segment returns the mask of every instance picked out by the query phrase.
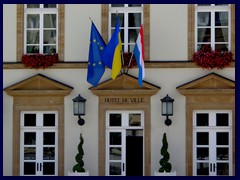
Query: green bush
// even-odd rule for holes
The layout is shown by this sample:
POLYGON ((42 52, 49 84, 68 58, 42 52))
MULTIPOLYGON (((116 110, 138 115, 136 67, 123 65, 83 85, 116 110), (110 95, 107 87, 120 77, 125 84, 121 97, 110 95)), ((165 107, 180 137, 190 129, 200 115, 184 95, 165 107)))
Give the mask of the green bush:
POLYGON ((159 172, 171 172, 172 166, 170 162, 168 162, 170 158, 170 155, 168 151, 168 145, 166 133, 163 134, 162 142, 162 146, 161 151, 160 150, 162 157, 163 155, 162 160, 161 158, 159 162, 161 166, 161 168, 160 166, 159 172))

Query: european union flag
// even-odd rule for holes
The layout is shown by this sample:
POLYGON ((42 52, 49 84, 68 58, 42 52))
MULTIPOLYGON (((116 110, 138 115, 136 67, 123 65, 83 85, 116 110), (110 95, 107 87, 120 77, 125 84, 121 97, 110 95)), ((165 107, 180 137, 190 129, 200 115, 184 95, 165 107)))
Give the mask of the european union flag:
POLYGON ((96 27, 92 21, 91 29, 90 42, 89 53, 88 64, 87 81, 94 86, 98 85, 99 82, 101 78, 105 71, 105 66, 102 60, 102 56, 101 55, 106 45, 96 27))

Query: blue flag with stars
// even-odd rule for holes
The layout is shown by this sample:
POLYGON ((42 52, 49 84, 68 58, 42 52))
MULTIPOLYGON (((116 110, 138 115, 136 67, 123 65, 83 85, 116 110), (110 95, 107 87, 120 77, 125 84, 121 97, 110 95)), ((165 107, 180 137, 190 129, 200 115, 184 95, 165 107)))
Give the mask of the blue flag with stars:
POLYGON ((94 86, 98 85, 99 82, 105 71, 105 66, 102 60, 102 56, 101 55, 106 45, 96 27, 92 21, 91 29, 90 42, 89 52, 88 63, 87 81, 94 86))

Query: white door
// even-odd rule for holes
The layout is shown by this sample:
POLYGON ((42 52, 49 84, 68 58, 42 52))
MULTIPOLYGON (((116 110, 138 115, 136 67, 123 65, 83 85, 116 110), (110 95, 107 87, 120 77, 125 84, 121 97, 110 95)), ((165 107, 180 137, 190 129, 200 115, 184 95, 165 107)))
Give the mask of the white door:
POLYGON ((26 112, 21 112, 21 119, 20 142, 20 175, 23 176, 31 175, 42 176, 46 175, 49 176, 53 175, 53 176, 58 174, 57 169, 58 171, 57 162, 58 153, 58 148, 57 141, 58 143, 57 123, 58 121, 57 112, 28 112, 24 111, 26 112))
POLYGON ((144 176, 144 158, 143 123, 144 117, 142 111, 110 111, 106 113, 106 174, 108 176, 144 176))
POLYGON ((230 176, 232 175, 232 116, 231 111, 227 111, 223 110, 224 111, 194 111, 193 124, 194 124, 193 133, 194 136, 193 141, 193 174, 196 176, 230 176))

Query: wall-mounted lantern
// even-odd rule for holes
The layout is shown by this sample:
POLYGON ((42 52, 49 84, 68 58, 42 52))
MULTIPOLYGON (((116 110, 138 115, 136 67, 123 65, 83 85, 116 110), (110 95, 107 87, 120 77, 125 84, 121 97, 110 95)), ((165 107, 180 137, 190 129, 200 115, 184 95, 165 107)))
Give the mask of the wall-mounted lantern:
POLYGON ((73 100, 73 113, 76 117, 77 115, 79 119, 78 120, 78 124, 81 126, 85 124, 85 120, 80 117, 83 115, 85 115, 85 105, 86 99, 85 99, 79 94, 78 96, 71 100, 73 100))
POLYGON ((167 95, 165 97, 161 99, 162 105, 162 116, 166 116, 165 124, 168 126, 169 126, 173 123, 172 122, 168 117, 168 116, 172 116, 173 114, 173 105, 174 99, 173 99, 167 95))

